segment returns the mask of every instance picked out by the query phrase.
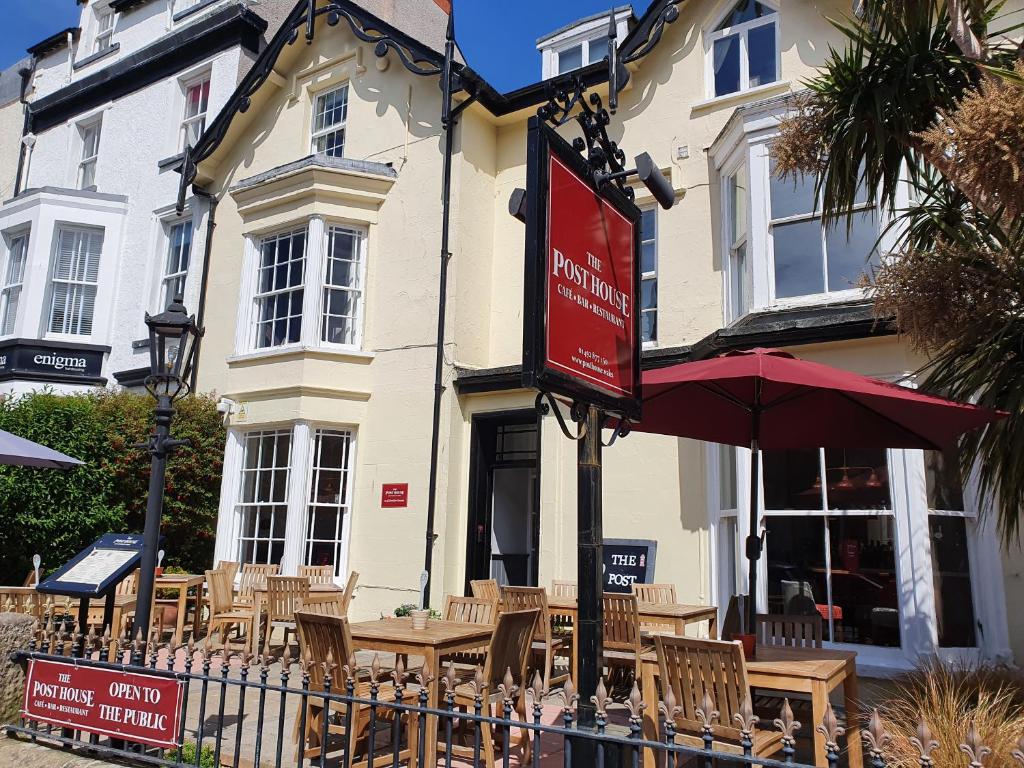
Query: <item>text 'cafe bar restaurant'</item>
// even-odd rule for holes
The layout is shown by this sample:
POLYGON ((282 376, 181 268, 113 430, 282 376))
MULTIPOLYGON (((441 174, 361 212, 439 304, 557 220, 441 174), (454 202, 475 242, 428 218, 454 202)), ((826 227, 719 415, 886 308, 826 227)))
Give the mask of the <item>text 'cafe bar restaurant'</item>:
MULTIPOLYGON (((573 392, 559 389, 560 408, 537 409, 540 332, 540 272, 525 256, 538 234, 510 213, 510 197, 530 187, 529 123, 549 100, 546 80, 511 94, 456 89, 450 181, 446 311, 439 388, 436 363, 446 145, 440 74, 447 14, 427 1, 424 25, 388 38, 426 64, 413 73, 393 51, 382 57, 351 28, 366 14, 355 4, 335 26, 318 15, 308 43, 270 45, 194 151, 191 184, 217 200, 215 229, 194 232, 193 243, 211 243, 198 389, 225 398, 227 435, 215 559, 278 564, 285 575, 305 564, 333 566, 338 584, 359 571, 353 618, 371 618, 417 600, 429 539, 433 607, 478 579, 541 586, 578 579, 577 442, 566 438, 573 392), (435 392, 439 392, 437 441, 432 426, 435 392)), ((811 183, 779 182, 771 172, 770 141, 790 107, 787 95, 818 66, 803 40, 842 44, 824 17, 848 8, 839 1, 821 10, 730 4, 715 8, 656 0, 643 15, 615 11, 615 46, 629 73, 608 126, 632 172, 643 152, 671 194, 670 209, 635 175, 622 180, 639 215, 627 219, 635 264, 618 278, 606 255, 574 238, 583 228, 571 225, 552 251, 548 301, 572 304, 580 329, 610 329, 624 347, 638 349, 636 369, 619 370, 620 353, 558 335, 543 340, 548 384, 566 370, 604 393, 597 406, 615 415, 642 373, 756 347, 779 347, 800 359, 913 387, 924 360, 874 314, 858 279, 886 219, 870 200, 849 235, 822 234, 811 183), (704 73, 720 38, 781 40, 769 60, 745 71, 734 90, 704 73)), ((1004 554, 971 486, 961 487, 950 451, 834 445, 762 450, 757 460, 757 609, 762 612, 814 611, 822 617, 826 642, 858 650, 858 667, 906 668, 928 653, 1003 659, 1024 651, 1024 628, 1006 606, 1022 595, 1020 554, 1004 554)), ((720 626, 732 596, 746 592, 752 470, 750 448, 635 430, 602 450, 601 491, 606 572, 610 578, 673 584, 680 603, 718 607, 720 626)), ((592 42, 610 29, 606 14, 543 41, 544 79, 569 87, 577 79, 592 93, 610 103, 607 66, 592 42), (559 56, 569 63, 579 44, 584 67, 559 70, 559 56)), ((573 117, 552 131, 570 144, 582 131, 573 117)), ((558 154, 548 171, 553 189, 569 160, 558 154)), ((527 194, 514 209, 532 223, 527 194)), ((569 187, 549 197, 569 200, 569 187)))

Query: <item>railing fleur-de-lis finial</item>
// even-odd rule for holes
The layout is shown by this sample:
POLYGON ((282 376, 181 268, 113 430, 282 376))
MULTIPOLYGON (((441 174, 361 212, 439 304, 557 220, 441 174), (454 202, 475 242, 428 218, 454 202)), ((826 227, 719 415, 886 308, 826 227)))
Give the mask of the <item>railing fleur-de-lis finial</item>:
POLYGON ((483 671, 480 665, 476 665, 472 679, 469 683, 475 699, 477 701, 481 700, 486 686, 483 671))
POLYGON ((289 669, 292 659, 290 649, 286 643, 281 660, 282 668, 285 670, 289 669))
POLYGON ((845 730, 839 725, 838 720, 830 703, 827 703, 824 717, 821 723, 817 726, 816 731, 822 734, 825 739, 826 757, 830 766, 835 766, 839 756, 839 752, 838 739, 845 734, 845 730))
POLYGON ((774 724, 782 733, 781 741, 784 758, 787 763, 792 762, 795 752, 795 734, 801 727, 801 723, 794 718, 794 714, 789 702, 788 698, 785 698, 780 711, 780 717, 775 719, 774 724))
POLYGON ((861 735, 865 745, 868 749, 872 764, 876 768, 881 768, 885 765, 884 754, 885 749, 891 741, 891 736, 886 730, 883 724, 877 708, 874 708, 867 727, 861 735))
POLYGON ((390 674, 394 686, 396 691, 396 696, 397 700, 401 701, 401 697, 404 691, 406 680, 406 672, 404 660, 400 654, 395 667, 390 674))
POLYGON ((720 718, 720 713, 717 709, 714 701, 709 692, 705 690, 699 707, 695 708, 694 713, 695 717, 701 724, 701 731, 707 745, 709 739, 713 734, 714 725, 720 718))
POLYGON ((935 740, 931 731, 923 716, 920 716, 915 735, 909 738, 909 742, 916 748, 919 754, 919 765, 923 768, 931 768, 934 763, 931 753, 939 747, 939 742, 935 740))
POLYGON ((666 686, 665 697, 659 704, 658 709, 664 720, 673 723, 675 717, 682 711, 678 704, 671 686, 666 686))
POLYGON ((540 674, 539 671, 535 670, 531 683, 526 692, 533 702, 535 708, 541 705, 544 698, 548 692, 543 683, 543 679, 540 674))
POLYGON ((507 667, 502 681, 498 686, 498 690, 506 707, 510 706, 518 690, 518 686, 514 682, 510 667, 507 667))
POLYGON ((442 685, 445 692, 446 699, 454 699, 455 689, 461 682, 456 676, 454 665, 449 661, 445 674, 442 680, 442 685))
POLYGON ((751 699, 748 693, 743 699, 740 706, 739 711, 735 713, 733 718, 740 728, 742 740, 753 740, 754 730, 759 722, 759 718, 754 713, 751 699))
POLYGON ((630 715, 629 718, 631 725, 640 725, 642 720, 643 712, 646 708, 646 704, 643 702, 640 690, 635 680, 630 694, 624 704, 630 715))
POLYGON ((610 698, 602 676, 600 677, 596 688, 595 695, 591 696, 590 702, 595 705, 597 718, 601 719, 605 719, 607 715, 606 707, 610 698))
POLYGON ((433 677, 428 666, 424 663, 416 675, 416 679, 421 688, 425 690, 428 685, 433 681, 433 677))
POLYGON ((562 689, 563 703, 563 714, 575 714, 579 696, 570 676, 565 682, 562 689))
POLYGON ((992 750, 981 742, 981 736, 973 722, 968 729, 966 741, 960 745, 960 750, 966 754, 970 759, 969 768, 984 768, 984 762, 991 754, 992 750))

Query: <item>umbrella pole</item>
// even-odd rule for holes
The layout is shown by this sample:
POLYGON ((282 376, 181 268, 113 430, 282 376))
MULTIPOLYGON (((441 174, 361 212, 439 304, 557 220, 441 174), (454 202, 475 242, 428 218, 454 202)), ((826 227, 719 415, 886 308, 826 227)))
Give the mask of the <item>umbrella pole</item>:
POLYGON ((745 609, 745 634, 755 633, 757 606, 757 585, 758 563, 762 548, 761 538, 758 534, 760 474, 759 458, 760 406, 760 382, 758 382, 756 403, 752 411, 752 422, 750 492, 749 529, 746 541, 746 554, 748 561, 748 593, 745 609))

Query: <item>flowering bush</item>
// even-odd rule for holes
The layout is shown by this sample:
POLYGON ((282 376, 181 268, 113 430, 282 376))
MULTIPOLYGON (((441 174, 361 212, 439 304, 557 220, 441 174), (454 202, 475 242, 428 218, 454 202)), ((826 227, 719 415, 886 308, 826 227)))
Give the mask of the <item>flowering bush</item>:
MULTIPOLYGON (((135 446, 147 440, 153 426, 153 401, 148 395, 104 390, 74 395, 57 395, 47 391, 0 400, 0 428, 83 460, 86 465, 67 471, 0 466, 0 583, 20 583, 30 568, 33 553, 42 555, 44 571, 52 570, 100 535, 109 532, 141 532, 144 522, 150 463, 149 452, 135 446)), ((165 566, 178 566, 193 572, 208 567, 212 559, 225 433, 212 396, 195 396, 178 402, 172 428, 173 437, 187 439, 192 443, 173 452, 168 464, 162 527, 165 566)))

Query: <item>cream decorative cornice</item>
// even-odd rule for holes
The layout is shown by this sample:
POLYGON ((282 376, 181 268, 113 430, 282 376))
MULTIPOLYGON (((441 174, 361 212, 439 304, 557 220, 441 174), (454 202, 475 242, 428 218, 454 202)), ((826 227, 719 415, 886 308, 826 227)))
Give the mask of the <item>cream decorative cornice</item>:
POLYGON ((366 402, 371 398, 371 392, 363 390, 354 390, 317 386, 303 385, 299 384, 277 387, 258 388, 228 392, 224 397, 240 402, 247 402, 269 401, 287 398, 304 397, 366 402))

